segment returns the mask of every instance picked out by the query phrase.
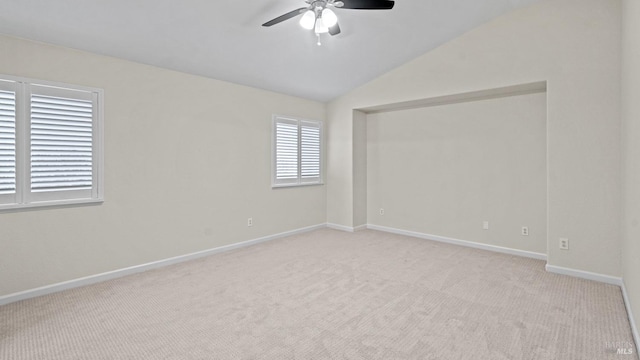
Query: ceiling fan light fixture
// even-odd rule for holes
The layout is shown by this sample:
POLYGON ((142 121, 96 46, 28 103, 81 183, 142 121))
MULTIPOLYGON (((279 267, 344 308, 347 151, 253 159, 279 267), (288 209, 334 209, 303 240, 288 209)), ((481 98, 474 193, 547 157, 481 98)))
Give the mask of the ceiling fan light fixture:
POLYGON ((309 30, 313 29, 318 39, 318 45, 320 45, 319 37, 323 34, 328 33, 332 36, 340 34, 341 30, 339 25, 337 16, 332 9, 337 8, 363 10, 391 10, 394 6, 395 0, 304 0, 308 6, 296 9, 288 12, 262 24, 263 27, 270 27, 274 25, 298 16, 302 14, 299 20, 299 24, 304 28, 309 30))
POLYGON ((321 16, 316 19, 315 26, 315 32, 316 34, 320 34, 327 33, 329 30, 327 26, 325 24, 321 16))
POLYGON ((324 24, 326 27, 330 27, 334 26, 337 22, 338 20, 336 15, 331 9, 327 8, 325 8, 322 12, 322 17, 324 24))
POLYGON ((299 24, 304 28, 308 30, 314 29, 314 25, 316 20, 315 12, 311 10, 307 10, 301 18, 299 24))

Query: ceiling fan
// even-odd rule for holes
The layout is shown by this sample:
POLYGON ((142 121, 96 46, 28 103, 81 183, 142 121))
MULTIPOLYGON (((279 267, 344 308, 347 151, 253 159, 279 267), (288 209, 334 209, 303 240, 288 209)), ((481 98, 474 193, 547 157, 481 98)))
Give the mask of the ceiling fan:
POLYGON ((320 34, 327 33, 333 36, 341 32, 337 17, 331 8, 353 9, 364 10, 388 10, 394 8, 394 1, 388 0, 304 0, 309 5, 306 7, 302 7, 284 14, 265 23, 261 26, 269 27, 304 13, 299 22, 302 27, 309 30, 313 29, 318 38, 318 45, 321 45, 320 40, 320 34))

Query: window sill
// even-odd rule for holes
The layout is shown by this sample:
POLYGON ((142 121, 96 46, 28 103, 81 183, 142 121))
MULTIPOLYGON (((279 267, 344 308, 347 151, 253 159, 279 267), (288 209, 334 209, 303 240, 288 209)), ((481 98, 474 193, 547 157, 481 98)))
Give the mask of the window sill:
POLYGON ((79 206, 99 205, 104 203, 104 199, 81 199, 77 200, 67 200, 45 201, 26 204, 0 204, 0 213, 26 211, 41 210, 58 208, 81 207, 79 206))
POLYGON ((318 186, 322 186, 325 184, 322 182, 318 183, 313 183, 293 184, 272 184, 272 189, 292 188, 303 187, 318 186))

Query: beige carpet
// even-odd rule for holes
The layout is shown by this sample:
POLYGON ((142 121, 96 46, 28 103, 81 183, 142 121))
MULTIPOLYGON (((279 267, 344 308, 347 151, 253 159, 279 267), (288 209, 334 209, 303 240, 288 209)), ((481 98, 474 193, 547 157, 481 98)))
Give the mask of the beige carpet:
POLYGON ((632 355, 617 355, 617 348, 633 344, 620 289, 614 286, 546 273, 544 262, 373 231, 350 233, 324 229, 161 269, 0 307, 0 360, 45 359, 441 359, 637 359, 635 347, 632 355))

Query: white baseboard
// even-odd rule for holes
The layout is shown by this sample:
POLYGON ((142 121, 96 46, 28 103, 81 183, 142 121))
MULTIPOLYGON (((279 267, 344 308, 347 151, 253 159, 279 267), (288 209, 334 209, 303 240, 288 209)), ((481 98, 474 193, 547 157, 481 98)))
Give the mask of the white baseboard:
POLYGON ((575 277, 600 282, 615 285, 622 286, 623 282, 621 277, 617 277, 596 273, 568 268, 552 265, 547 264, 545 268, 547 272, 575 277))
POLYGON ((367 229, 367 224, 354 227, 350 227, 348 226, 330 223, 327 223, 325 227, 329 228, 342 231, 351 232, 355 232, 367 229))
POLYGON ((388 227, 369 224, 366 227, 369 229, 420 238, 435 241, 457 245, 496 252, 530 258, 541 260, 547 260, 546 254, 539 253, 515 249, 486 244, 434 235, 388 227))
POLYGON ((623 298, 625 305, 630 324, 632 332, 633 337, 635 342, 635 348, 637 352, 640 347, 640 338, 634 316, 633 315, 630 302, 624 281, 622 281, 621 289, 622 289, 623 298))
POLYGON ((361 225, 354 228, 354 231, 358 231, 365 230, 367 229, 367 225, 365 224, 366 225, 361 225))
POLYGON ((67 281, 45 286, 11 294, 0 296, 0 306, 14 302, 75 288, 93 284, 134 274, 175 264, 208 256, 219 253, 241 248, 276 239, 320 229, 325 228, 325 224, 306 227, 284 232, 255 239, 223 246, 152 262, 89 276, 67 281))
POLYGON ((331 229, 349 232, 353 232, 356 230, 352 227, 342 225, 330 223, 328 223, 327 222, 326 227, 331 229))

